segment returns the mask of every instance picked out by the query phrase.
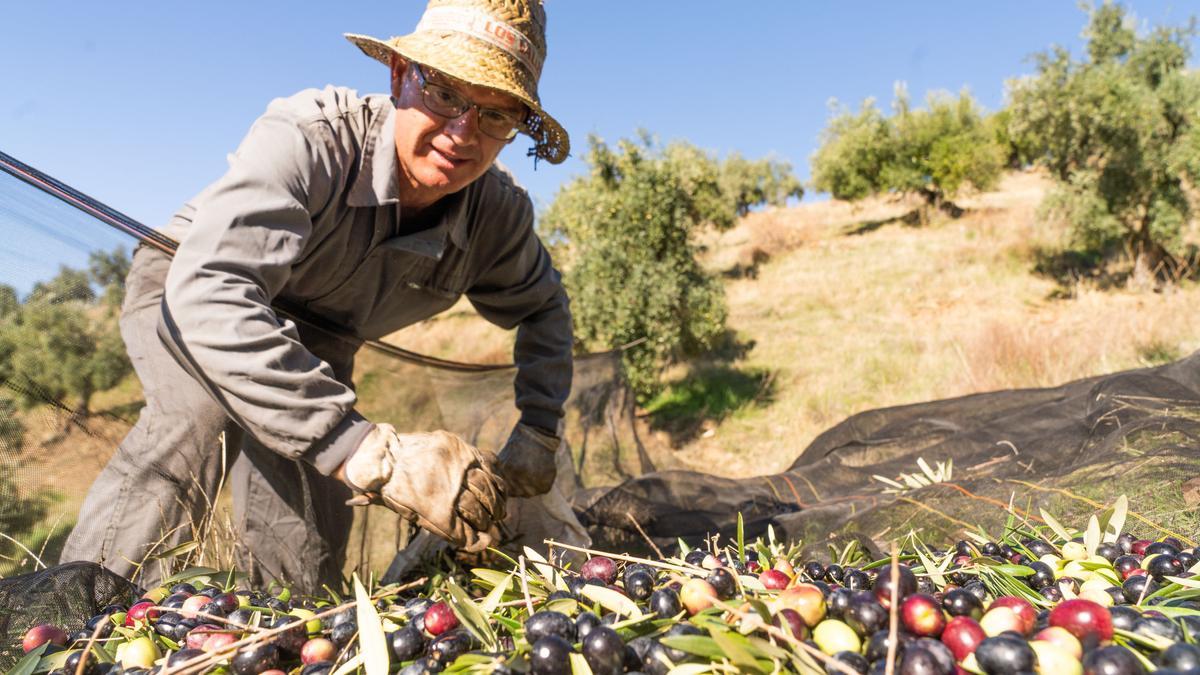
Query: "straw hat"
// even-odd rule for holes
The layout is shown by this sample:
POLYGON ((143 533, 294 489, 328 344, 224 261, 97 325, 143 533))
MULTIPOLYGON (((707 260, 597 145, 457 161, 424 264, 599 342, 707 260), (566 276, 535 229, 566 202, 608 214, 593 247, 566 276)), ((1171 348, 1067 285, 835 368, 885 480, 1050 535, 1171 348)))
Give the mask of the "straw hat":
POLYGON ((562 162, 568 155, 570 145, 568 135, 561 125, 542 108, 536 88, 546 54, 545 35, 545 15, 541 0, 430 0, 414 33, 384 41, 364 35, 346 34, 346 38, 355 44, 366 54, 389 66, 393 54, 430 67, 462 81, 512 95, 528 106, 532 113, 527 123, 529 133, 536 143, 530 154, 555 164, 562 162))

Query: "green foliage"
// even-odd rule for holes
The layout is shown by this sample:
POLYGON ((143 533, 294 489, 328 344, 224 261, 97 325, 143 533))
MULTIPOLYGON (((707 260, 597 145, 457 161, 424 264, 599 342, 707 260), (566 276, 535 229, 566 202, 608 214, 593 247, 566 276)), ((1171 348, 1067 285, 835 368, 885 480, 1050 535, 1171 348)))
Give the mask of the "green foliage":
POLYGON ((1182 27, 1163 27, 1139 37, 1121 5, 1105 4, 1092 11, 1086 31, 1088 60, 1076 60, 1062 47, 1035 55, 1037 75, 1010 83, 1009 133, 1018 148, 1048 168, 1059 182, 1043 206, 1045 215, 1061 218, 1072 227, 1072 246, 1097 260, 1120 250, 1128 251, 1138 265, 1171 273, 1177 266, 1181 229, 1191 216, 1186 190, 1200 178, 1200 74, 1185 70, 1195 29, 1195 20, 1182 27))
POLYGON ((26 506, 19 497, 15 480, 16 470, 13 459, 23 448, 25 430, 16 413, 16 407, 10 399, 0 396, 0 532, 9 533, 17 529, 26 517, 26 506))
POLYGON ((745 159, 739 153, 733 153, 721 163, 719 182, 723 194, 731 198, 737 215, 745 216, 753 206, 764 204, 783 207, 790 197, 802 198, 804 191, 801 183, 792 172, 790 164, 770 159, 754 160, 745 159))
MULTIPOLYGON (((0 395, 0 451, 8 450, 14 453, 23 447, 25 428, 16 413, 16 407, 13 401, 6 397, 0 395)), ((3 452, 0 452, 0 457, 3 457, 3 452)))
POLYGON ((95 293, 91 287, 87 272, 71 268, 65 265, 61 265, 58 275, 50 280, 36 283, 26 299, 27 303, 43 304, 54 303, 63 303, 75 301, 88 302, 95 300, 95 293))
POLYGON ((889 189, 883 182, 884 167, 893 162, 894 146, 890 121, 878 110, 873 99, 866 99, 857 115, 839 107, 823 132, 820 146, 811 161, 812 181, 815 189, 828 192, 838 199, 857 200, 889 189))
MULTIPOLYGON (((9 399, 0 395, 0 532, 13 537, 18 537, 28 534, 33 526, 44 517, 47 509, 47 496, 42 494, 27 498, 19 491, 17 481, 18 469, 16 457, 23 448, 25 429, 17 415, 16 405, 9 399)), ((4 560, 14 560, 18 552, 8 540, 0 540, 0 570, 4 567, 4 560)))
POLYGON ((90 254, 88 275, 92 282, 104 289, 103 296, 105 304, 113 308, 119 308, 124 300, 124 281, 130 269, 131 262, 123 247, 119 247, 110 252, 102 251, 95 251, 90 254))
POLYGON ((625 352, 625 367, 632 386, 643 401, 657 391, 659 371, 673 360, 709 351, 725 332, 726 308, 721 281, 698 265, 693 237, 701 227, 731 228, 740 214, 761 203, 780 203, 801 191, 787 164, 767 160, 752 162, 735 155, 724 163, 684 141, 661 146, 644 133, 638 141, 621 140, 614 148, 592 136, 585 159, 591 171, 562 188, 542 219, 542 229, 553 240, 564 242, 560 256, 566 270, 565 282, 571 294, 576 337, 583 349, 610 349, 644 338, 646 343, 625 352))
POLYGON ((956 98, 944 93, 928 95, 925 109, 913 109, 903 87, 898 87, 891 117, 885 117, 869 98, 856 114, 839 107, 823 132, 820 146, 812 158, 813 186, 840 199, 854 200, 884 192, 920 194, 930 206, 941 206, 968 183, 981 190, 991 187, 998 178, 1008 156, 993 125, 989 125, 973 98, 964 91, 956 98))
POLYGON ((20 320, 9 327, 8 341, 16 347, 10 359, 12 378, 19 383, 29 383, 29 387, 21 387, 21 402, 28 406, 44 402, 46 398, 62 400, 70 396, 81 414, 87 414, 89 400, 92 394, 115 386, 131 369, 121 339, 112 322, 93 315, 88 304, 77 302, 49 304, 26 304, 21 311, 20 320))
POLYGON ((13 287, 4 284, 0 284, 0 320, 14 315, 19 311, 20 305, 20 301, 16 291, 13 287))
POLYGON ((78 415, 86 415, 92 394, 115 386, 131 369, 110 303, 118 297, 128 263, 121 269, 124 253, 119 250, 108 256, 93 256, 93 274, 65 267, 52 280, 36 284, 24 304, 15 305, 4 298, 16 295, 5 287, 0 287, 0 381, 17 394, 19 402, 27 407, 51 400, 64 401, 74 407, 78 415), (106 287, 104 297, 98 301, 89 284, 89 276, 106 287))

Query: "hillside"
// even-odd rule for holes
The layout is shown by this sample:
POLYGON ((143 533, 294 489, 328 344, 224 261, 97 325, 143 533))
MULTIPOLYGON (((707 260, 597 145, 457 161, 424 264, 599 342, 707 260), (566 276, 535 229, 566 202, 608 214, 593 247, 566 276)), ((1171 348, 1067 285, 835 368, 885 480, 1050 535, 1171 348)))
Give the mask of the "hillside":
MULTIPOLYGON (((915 204, 882 198, 855 204, 831 201, 751 214, 733 229, 703 241, 705 265, 726 276, 730 326, 736 337, 736 356, 677 366, 668 375, 677 386, 649 408, 659 411, 642 417, 647 439, 671 452, 680 465, 703 471, 719 465, 725 475, 744 476, 771 473, 786 467, 818 433, 858 411, 998 389, 1054 385, 1080 377, 1169 361, 1200 347, 1200 317, 1194 311, 1200 290, 1191 282, 1158 293, 1150 289, 1103 290, 1089 280, 1067 285, 1033 271, 1041 254, 1062 242, 1063 231, 1038 220, 1035 212, 1050 181, 1034 171, 1008 174, 997 190, 959 200, 967 214, 917 228, 902 219, 915 204), (707 415, 694 401, 710 403, 707 415)), ((452 312, 392 336, 392 342, 450 359, 505 359, 511 336, 480 321, 463 302, 452 312)))
MULTIPOLYGON (((888 198, 855 204, 829 201, 751 214, 728 232, 710 235, 702 242, 704 264, 726 278, 731 346, 701 362, 677 365, 667 373, 671 388, 639 413, 640 434, 662 467, 690 468, 735 477, 774 473, 788 466, 816 435, 851 414, 870 409, 999 389, 1052 385, 1085 376, 1166 362, 1200 348, 1200 288, 1192 281, 1160 291, 1135 288, 1103 291, 1090 279, 1066 285, 1033 271, 1044 252, 1061 241, 1063 232, 1038 220, 1035 212, 1049 181, 1035 172, 1009 174, 997 190, 960 200, 967 215, 915 228, 902 218, 914 204, 888 198)), ((140 394, 135 380, 95 397, 91 434, 76 430, 63 439, 43 443, 63 422, 49 410, 35 410, 23 417, 35 444, 17 479, 26 489, 51 488, 61 496, 49 509, 46 527, 64 533, 88 486, 136 415, 140 394)), ((389 341, 415 351, 458 360, 495 363, 510 360, 512 334, 485 323, 464 300, 445 314, 391 336, 389 341)), ((371 378, 374 359, 363 359, 358 375, 361 382, 371 378)))

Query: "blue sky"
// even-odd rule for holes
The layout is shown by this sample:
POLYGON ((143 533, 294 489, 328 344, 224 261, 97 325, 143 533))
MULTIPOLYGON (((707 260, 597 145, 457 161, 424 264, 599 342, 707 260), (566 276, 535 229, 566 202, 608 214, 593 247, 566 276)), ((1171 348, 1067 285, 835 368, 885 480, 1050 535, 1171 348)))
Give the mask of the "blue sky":
MULTIPOLYGON (((589 133, 613 142, 644 127, 665 140, 683 139, 720 154, 737 151, 749 157, 771 155, 790 161, 803 178, 833 97, 855 106, 869 95, 890 103, 894 83, 903 80, 918 101, 928 90, 969 88, 988 110, 1002 105, 1004 79, 1031 71, 1028 55, 1058 42, 1079 52, 1085 16, 1074 0, 1008 0, 1004 2, 842 2, 547 0, 549 55, 541 86, 543 103, 570 131, 576 155, 560 166, 541 164, 535 172, 520 138, 502 157, 542 206, 550 202, 559 186, 585 169, 580 159, 589 133)), ((424 2, 214 1, 189 3, 112 1, 7 3, 0 32, 0 149, 153 226, 161 225, 180 204, 224 171, 226 157, 271 98, 330 83, 371 91, 385 90, 387 70, 340 37, 345 31, 386 37, 409 32, 419 18, 424 2)), ((1199 6, 1178 0, 1136 0, 1126 5, 1147 25, 1182 23, 1199 6)))

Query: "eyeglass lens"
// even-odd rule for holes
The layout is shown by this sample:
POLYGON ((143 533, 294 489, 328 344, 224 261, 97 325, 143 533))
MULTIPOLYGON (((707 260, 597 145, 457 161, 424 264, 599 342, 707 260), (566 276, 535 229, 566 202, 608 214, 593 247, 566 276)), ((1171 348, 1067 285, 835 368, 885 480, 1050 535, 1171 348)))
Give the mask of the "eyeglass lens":
POLYGON ((416 71, 423 94, 423 100, 427 108, 436 114, 450 118, 457 118, 474 107, 478 110, 478 120, 480 131, 491 137, 501 140, 511 140, 517 133, 521 122, 509 112, 494 108, 479 106, 451 88, 427 81, 422 68, 418 67, 416 71))

